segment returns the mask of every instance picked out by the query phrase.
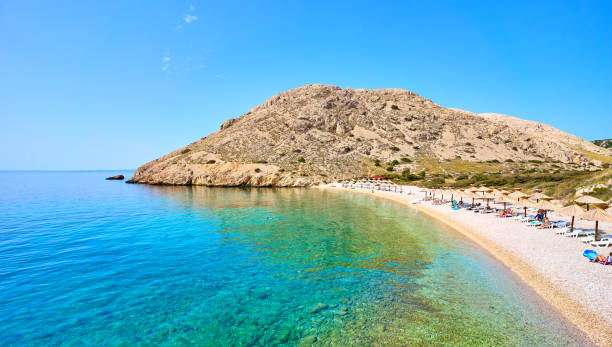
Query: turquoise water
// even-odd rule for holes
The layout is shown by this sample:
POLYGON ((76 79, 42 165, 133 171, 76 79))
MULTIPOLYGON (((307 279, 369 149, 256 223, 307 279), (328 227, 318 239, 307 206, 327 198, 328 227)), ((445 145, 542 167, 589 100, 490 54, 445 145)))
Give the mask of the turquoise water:
POLYGON ((576 331, 480 248, 447 228, 396 203, 374 199, 366 195, 310 189, 235 189, 145 186, 103 180, 110 172, 0 172, 0 344, 7 345, 311 345, 577 345, 586 343, 576 331))

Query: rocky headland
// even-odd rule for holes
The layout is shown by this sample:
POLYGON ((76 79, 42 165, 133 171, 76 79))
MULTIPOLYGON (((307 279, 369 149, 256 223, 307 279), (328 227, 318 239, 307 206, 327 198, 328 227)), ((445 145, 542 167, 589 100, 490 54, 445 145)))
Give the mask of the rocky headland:
POLYGON ((223 186, 309 186, 343 179, 402 171, 406 169, 419 170, 428 165, 444 165, 447 175, 469 170, 470 165, 483 162, 496 163, 509 170, 520 168, 523 162, 569 170, 595 170, 605 165, 601 159, 610 159, 612 151, 544 124, 493 113, 479 114, 440 106, 430 100, 404 89, 384 89, 374 90, 342 88, 328 85, 307 85, 277 95, 239 117, 229 119, 223 123, 218 131, 142 166, 138 168, 129 183, 223 186), (394 162, 390 167, 380 164, 394 162))

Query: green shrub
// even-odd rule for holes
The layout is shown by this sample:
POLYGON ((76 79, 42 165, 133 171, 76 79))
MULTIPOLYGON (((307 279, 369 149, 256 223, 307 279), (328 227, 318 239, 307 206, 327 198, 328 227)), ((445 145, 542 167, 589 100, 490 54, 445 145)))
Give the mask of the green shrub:
POLYGON ((305 159, 302 157, 300 157, 296 160, 301 163, 305 163, 305 159))
POLYGON ((467 143, 464 145, 468 146, 472 146, 473 145, 469 142, 465 142, 467 143))
POLYGON ((439 178, 435 178, 429 181, 430 184, 436 185, 440 185, 445 183, 445 179, 441 177, 437 177, 439 178))
POLYGON ((256 168, 253 170, 257 173, 261 172, 260 168, 256 168))
POLYGON ((393 105, 390 107, 394 110, 399 110, 400 109, 397 105, 393 105))
POLYGON ((421 171, 419 174, 420 177, 423 178, 426 176, 426 172, 425 171, 421 171))
POLYGON ((512 163, 515 161, 511 159, 506 159, 505 162, 512 163))
POLYGON ((463 175, 459 175, 456 179, 457 180, 465 180, 469 178, 467 174, 461 174, 463 175))
POLYGON ((286 170, 282 168, 277 171, 281 172, 284 172, 286 170))
POLYGON ((381 160, 377 159, 375 160, 374 161, 374 165, 376 166, 380 166, 381 164, 380 165, 380 161, 381 160))
POLYGON ((301 153, 301 150, 300 149, 296 149, 292 151, 296 153, 301 153))
POLYGON ((185 154, 191 151, 189 148, 184 149, 182 152, 181 150, 181 154, 185 154))
POLYGON ((395 165, 394 166, 399 164, 399 161, 397 160, 393 160, 391 163, 391 165, 395 165))
POLYGON ((412 163, 412 160, 410 158, 404 157, 400 159, 402 160, 401 161, 405 163, 412 163))
POLYGON ((263 160, 257 160, 259 161, 255 161, 255 163, 266 164, 267 164, 267 161, 263 160))
POLYGON ((392 172, 394 170, 394 166, 391 165, 387 167, 386 170, 390 172, 392 172))
POLYGON ((349 153, 351 150, 351 148, 349 147, 345 147, 343 150, 344 153, 349 153))
POLYGON ((512 146, 512 150, 517 151, 518 151, 518 149, 515 145, 513 148, 512 146))
POLYGON ((400 148, 399 148, 395 146, 394 146, 390 148, 392 149, 391 150, 395 152, 401 151, 400 150, 400 148))
POLYGON ((487 176, 481 173, 480 173, 472 176, 472 180, 477 181, 483 181, 487 179, 487 176))
POLYGON ((217 162, 213 159, 209 160, 205 163, 210 164, 214 164, 217 162))
POLYGON ((528 160, 528 162, 537 164, 541 164, 543 162, 539 160, 528 160))
POLYGON ((350 137, 354 137, 354 134, 350 133, 347 135, 350 137))

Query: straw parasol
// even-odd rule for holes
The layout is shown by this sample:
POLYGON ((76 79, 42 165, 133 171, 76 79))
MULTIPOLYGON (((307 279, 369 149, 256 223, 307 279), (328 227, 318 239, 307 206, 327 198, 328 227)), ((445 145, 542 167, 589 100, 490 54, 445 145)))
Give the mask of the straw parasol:
POLYGON ((581 218, 582 216, 586 211, 578 205, 574 204, 567 206, 557 210, 555 211, 559 214, 572 217, 571 223, 571 227, 570 232, 573 232, 574 224, 575 217, 581 218))
POLYGON ((598 208, 594 208, 589 211, 585 212, 580 218, 584 220, 596 221, 595 222, 595 231, 594 240, 597 241, 597 238, 599 221, 606 222, 612 222, 612 216, 602 209, 598 208))
POLYGON ((472 193, 469 189, 464 191, 463 191, 461 195, 459 196, 463 197, 472 198, 472 206, 474 203, 475 198, 480 197, 474 193, 472 193))
POLYGON ((494 200, 495 198, 496 197, 490 194, 488 195, 486 194, 482 196, 477 197, 480 199, 488 201, 487 202, 487 208, 489 205, 490 200, 494 200))
POLYGON ((564 207, 564 202, 562 200, 558 200, 552 199, 554 200, 550 200, 549 202, 558 209, 564 207))
MULTIPOLYGON (((522 207, 524 208, 524 212, 525 218, 527 215, 527 207, 530 207, 529 204, 530 203, 528 199, 527 201, 527 197, 528 195, 518 192, 516 192, 524 195, 521 195, 516 194, 523 197, 516 198, 514 204, 520 207, 522 207)), ((512 196, 512 194, 508 195, 511 196, 512 196)))
POLYGON ((597 198, 587 195, 585 195, 575 200, 574 202, 581 205, 586 205, 586 210, 589 211, 589 205, 594 205, 597 207, 603 207, 607 206, 607 203, 597 198))
POLYGON ((534 194, 530 197, 530 199, 538 201, 541 200, 552 200, 553 198, 544 194, 540 192, 538 192, 534 194))
POLYGON ((509 194, 508 196, 513 199, 518 200, 529 197, 530 196, 520 191, 516 191, 516 192, 509 194))
POLYGON ((530 201, 528 200, 527 202, 528 206, 539 210, 541 209, 544 210, 544 214, 546 215, 548 210, 554 210, 558 207, 556 207, 551 203, 547 200, 534 201, 530 201))
POLYGON ((504 204, 504 210, 506 210, 507 203, 515 204, 513 203, 517 202, 506 195, 500 194, 501 195, 497 195, 495 199, 495 202, 500 203, 500 202, 504 204))

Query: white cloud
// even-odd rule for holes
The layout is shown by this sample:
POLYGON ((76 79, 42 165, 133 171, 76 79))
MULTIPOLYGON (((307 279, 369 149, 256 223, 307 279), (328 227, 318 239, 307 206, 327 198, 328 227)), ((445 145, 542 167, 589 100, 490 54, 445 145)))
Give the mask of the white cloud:
POLYGON ((195 10, 195 6, 194 5, 190 5, 189 8, 190 11, 194 11, 195 10))
POLYGON ((162 67, 162 71, 166 72, 170 69, 171 63, 170 64, 171 59, 170 54, 169 52, 166 52, 162 58, 162 63, 163 61, 162 67))
POLYGON ((188 14, 183 17, 183 19, 184 21, 189 24, 198 20, 198 17, 194 15, 188 14))

